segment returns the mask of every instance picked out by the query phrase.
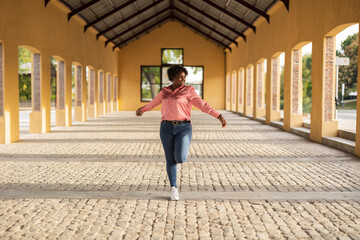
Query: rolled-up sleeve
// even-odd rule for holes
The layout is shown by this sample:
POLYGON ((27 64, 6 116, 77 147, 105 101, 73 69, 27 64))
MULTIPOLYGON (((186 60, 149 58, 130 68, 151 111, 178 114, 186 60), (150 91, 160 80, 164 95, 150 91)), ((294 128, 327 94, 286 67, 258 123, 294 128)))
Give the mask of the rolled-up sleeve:
POLYGON ((149 111, 156 107, 157 106, 162 103, 162 94, 163 90, 161 90, 155 98, 149 103, 140 109, 144 112, 149 111))
POLYGON ((203 112, 208 114, 216 118, 218 118, 220 114, 219 112, 218 112, 207 103, 207 102, 200 98, 200 97, 196 92, 194 88, 195 87, 191 87, 189 94, 189 99, 190 103, 199 109, 203 112))

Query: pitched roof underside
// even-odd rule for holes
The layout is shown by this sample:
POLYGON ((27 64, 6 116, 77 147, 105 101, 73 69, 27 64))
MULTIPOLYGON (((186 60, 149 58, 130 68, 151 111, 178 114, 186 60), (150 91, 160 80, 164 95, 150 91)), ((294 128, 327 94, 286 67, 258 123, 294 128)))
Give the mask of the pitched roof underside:
MULTIPOLYGON (((110 42, 115 43, 114 49, 117 47, 121 48, 127 45, 172 19, 179 22, 207 39, 217 45, 225 49, 232 43, 238 44, 235 40, 240 36, 246 40, 244 33, 249 27, 256 33, 256 29, 253 24, 257 18, 261 17, 270 18, 266 13, 276 2, 281 1, 288 7, 289 0, 57 0, 70 9, 69 20, 74 15, 78 15, 87 23, 83 30, 85 31, 90 27, 94 27, 98 32, 97 37, 104 36, 107 40, 106 45, 110 42)), ((50 0, 45 0, 46 4, 50 0)))

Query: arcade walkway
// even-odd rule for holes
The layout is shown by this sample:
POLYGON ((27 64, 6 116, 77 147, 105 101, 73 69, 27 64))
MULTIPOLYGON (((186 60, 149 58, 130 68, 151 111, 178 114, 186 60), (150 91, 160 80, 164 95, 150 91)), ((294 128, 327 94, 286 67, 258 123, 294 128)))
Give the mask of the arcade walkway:
POLYGON ((0 146, 0 239, 17 239, 23 238, 52 239, 122 239, 250 239, 360 239, 360 159, 345 153, 229 112, 222 112, 228 122, 228 128, 222 129, 218 121, 207 115, 196 111, 193 115, 193 139, 188 162, 183 165, 180 178, 180 202, 168 201, 170 196, 162 147, 158 136, 160 112, 146 112, 142 118, 136 118, 133 112, 121 112, 66 128, 56 127, 52 133, 24 135, 20 142, 0 146))

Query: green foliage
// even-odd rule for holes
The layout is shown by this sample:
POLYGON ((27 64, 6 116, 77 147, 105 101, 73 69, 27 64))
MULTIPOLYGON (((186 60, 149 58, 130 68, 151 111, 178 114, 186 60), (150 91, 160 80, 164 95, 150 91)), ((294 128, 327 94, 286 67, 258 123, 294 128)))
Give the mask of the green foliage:
POLYGON ((164 49, 162 52, 162 64, 183 64, 183 50, 181 49, 164 49))
POLYGON ((31 68, 29 63, 31 63, 31 52, 27 49, 23 47, 19 47, 18 49, 19 69, 19 99, 22 100, 31 100, 31 68))
POLYGON ((303 113, 309 113, 311 112, 312 96, 312 81, 311 77, 312 61, 312 55, 310 54, 306 54, 303 56, 302 63, 302 71, 303 91, 303 100, 302 98, 303 104, 303 113))
POLYGON ((19 74, 19 99, 22 100, 31 100, 31 75, 29 74, 19 74))
POLYGON ((348 98, 350 92, 356 91, 358 72, 358 33, 348 36, 341 44, 341 51, 337 51, 337 56, 342 57, 349 57, 350 63, 348 66, 339 66, 339 86, 338 90, 340 98, 342 93, 341 94, 342 88, 341 86, 343 82, 345 85, 345 90, 344 99, 348 98))
POLYGON ((143 66, 141 70, 142 71, 141 75, 142 87, 141 86, 142 92, 142 100, 150 100, 154 98, 160 90, 160 67, 155 67, 143 66))

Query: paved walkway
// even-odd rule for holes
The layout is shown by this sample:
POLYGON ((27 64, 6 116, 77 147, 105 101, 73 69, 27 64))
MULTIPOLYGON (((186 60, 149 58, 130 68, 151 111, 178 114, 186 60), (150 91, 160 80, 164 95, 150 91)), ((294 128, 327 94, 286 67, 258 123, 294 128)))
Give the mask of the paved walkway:
POLYGON ((134 112, 121 112, 67 128, 55 128, 52 133, 42 135, 24 134, 20 142, 7 145, 0 145, 0 239, 189 239, 360 239, 360 159, 348 154, 229 112, 222 112, 228 123, 228 128, 222 129, 219 122, 208 115, 195 111, 193 115, 193 137, 188 161, 183 166, 179 177, 180 201, 169 201, 170 191, 166 174, 162 147, 159 138, 160 112, 146 112, 142 118, 134 118, 134 112))

